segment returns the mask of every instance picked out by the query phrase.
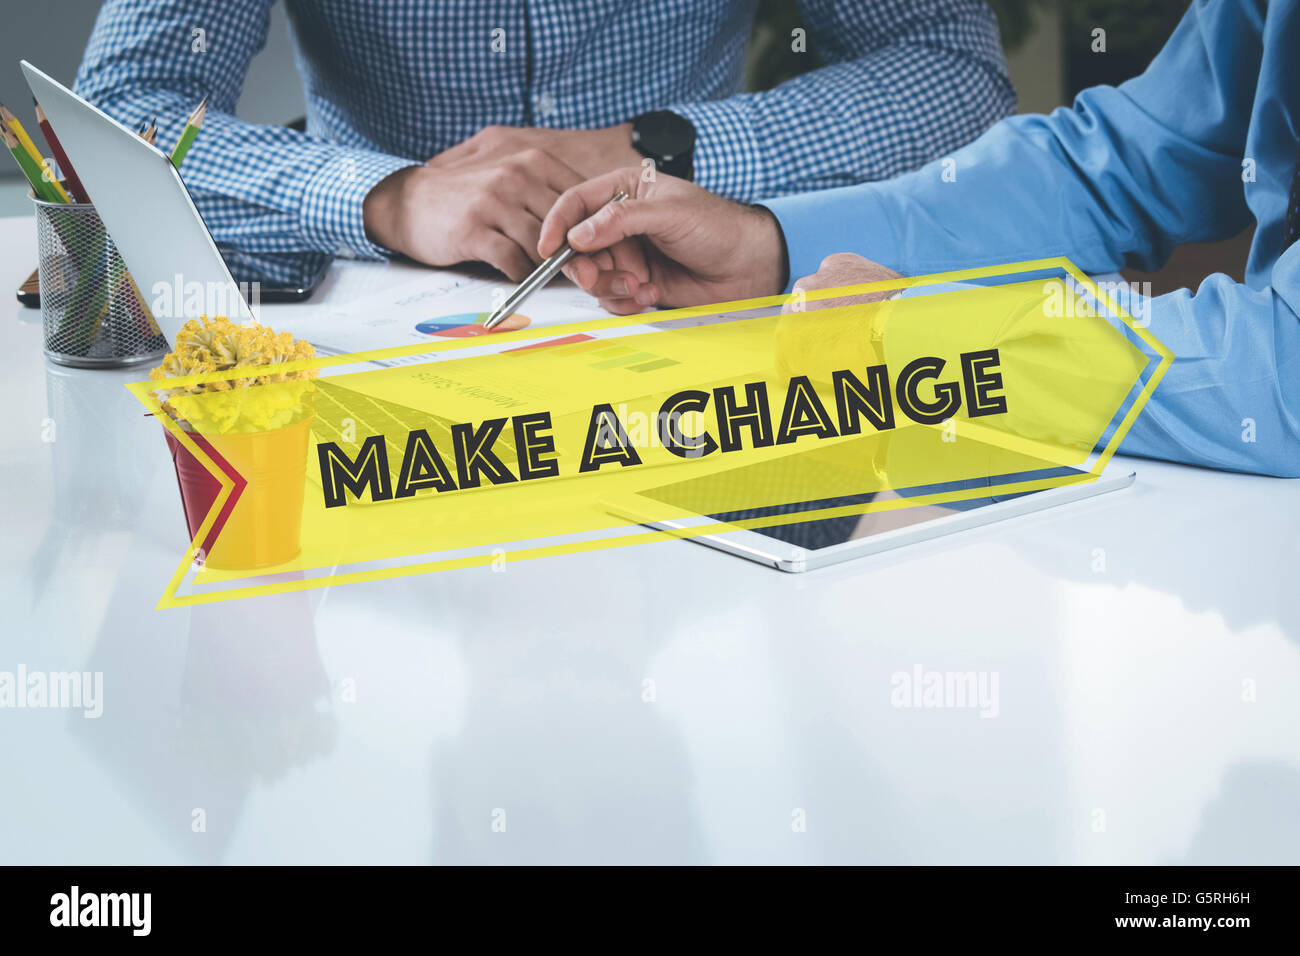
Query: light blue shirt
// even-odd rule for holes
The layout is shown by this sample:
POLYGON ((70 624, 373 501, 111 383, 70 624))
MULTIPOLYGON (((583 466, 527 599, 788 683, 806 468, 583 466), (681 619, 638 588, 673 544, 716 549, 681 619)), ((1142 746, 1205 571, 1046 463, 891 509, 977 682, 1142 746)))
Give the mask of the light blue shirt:
POLYGON ((1185 289, 1141 303, 1153 332, 1177 357, 1122 444, 1121 452, 1241 471, 1300 478, 1300 242, 1281 254, 1287 202, 1300 151, 1300 0, 1196 0, 1167 44, 1144 74, 1116 88, 1100 87, 1081 92, 1071 109, 1004 120, 972 144, 952 154, 956 181, 945 181, 943 159, 891 181, 769 200, 787 238, 791 280, 816 271, 822 258, 834 252, 855 252, 909 276, 1064 255, 1089 274, 1113 272, 1125 265, 1152 271, 1181 243, 1226 239, 1257 223, 1244 285, 1222 275, 1209 276, 1195 293, 1185 289))

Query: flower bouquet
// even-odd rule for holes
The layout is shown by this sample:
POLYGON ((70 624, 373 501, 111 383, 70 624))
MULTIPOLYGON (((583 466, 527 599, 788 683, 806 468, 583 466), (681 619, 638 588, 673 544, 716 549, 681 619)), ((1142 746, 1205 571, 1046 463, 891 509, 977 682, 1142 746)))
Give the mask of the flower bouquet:
MULTIPOLYGON (((254 569, 284 564, 299 553, 307 448, 314 408, 313 397, 315 370, 274 371, 275 366, 315 357, 311 345, 256 323, 237 325, 225 317, 205 317, 187 322, 178 334, 174 349, 149 376, 161 380, 239 368, 261 368, 260 373, 158 390, 154 393, 165 411, 222 471, 234 478, 236 486, 200 545, 198 560, 215 569, 254 569)), ((219 480, 169 431, 164 433, 173 459, 190 537, 196 537, 221 488, 219 480)))

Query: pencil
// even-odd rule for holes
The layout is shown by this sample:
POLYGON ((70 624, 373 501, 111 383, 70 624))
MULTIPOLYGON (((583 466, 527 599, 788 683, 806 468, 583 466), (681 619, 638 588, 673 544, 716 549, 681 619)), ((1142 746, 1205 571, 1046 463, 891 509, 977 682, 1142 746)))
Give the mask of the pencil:
POLYGON ((158 130, 157 125, 157 117, 154 117, 142 136, 151 146, 155 143, 158 130))
POLYGON ((16 135, 11 128, 6 125, 3 130, 3 140, 17 162, 37 198, 47 202, 58 202, 58 196, 49 188, 49 183, 44 179, 40 167, 32 160, 30 155, 21 145, 16 135))
POLYGON ((42 161, 42 156, 31 139, 26 133, 15 114, 0 102, 0 118, 6 127, 11 128, 22 146, 39 167, 42 161))
POLYGON ((179 168, 202 126, 208 103, 208 98, 206 95, 188 119, 182 133, 171 154, 171 160, 174 166, 179 168))
POLYGON ((48 168, 47 163, 16 116, 0 102, 0 117, 6 128, 14 134, 23 150, 34 162, 41 178, 50 188, 44 191, 54 194, 49 201, 71 203, 71 199, 48 168))
POLYGON ((68 190, 79 203, 90 204, 90 199, 39 103, 34 100, 35 111, 38 125, 63 175, 68 190))

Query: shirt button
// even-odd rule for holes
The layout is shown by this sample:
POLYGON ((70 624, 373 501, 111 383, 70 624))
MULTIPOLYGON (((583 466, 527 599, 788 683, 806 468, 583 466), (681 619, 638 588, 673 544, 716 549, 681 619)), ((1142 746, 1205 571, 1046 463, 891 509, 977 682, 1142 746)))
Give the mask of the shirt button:
POLYGON ((550 92, 541 92, 535 97, 535 101, 537 109, 540 115, 549 117, 556 112, 556 99, 550 92))

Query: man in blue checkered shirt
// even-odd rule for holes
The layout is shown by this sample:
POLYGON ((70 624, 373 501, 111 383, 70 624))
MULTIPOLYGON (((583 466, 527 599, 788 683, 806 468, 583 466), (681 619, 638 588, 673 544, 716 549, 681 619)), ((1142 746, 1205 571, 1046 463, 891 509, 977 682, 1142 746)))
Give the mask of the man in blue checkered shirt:
POLYGON ((979 0, 799 0, 804 26, 791 33, 793 50, 813 44, 827 64, 761 94, 740 92, 754 3, 743 0, 285 0, 307 100, 307 132, 249 124, 233 117, 249 62, 265 42, 272 0, 106 0, 76 79, 80 93, 128 125, 157 116, 160 144, 173 143, 198 99, 212 96, 204 127, 185 162, 184 177, 216 239, 252 251, 311 249, 373 258, 396 251, 433 266, 483 260, 518 280, 536 263, 539 225, 559 193, 585 179, 648 159, 725 197, 745 201, 890 177, 963 145, 1014 108, 995 17, 979 0))

